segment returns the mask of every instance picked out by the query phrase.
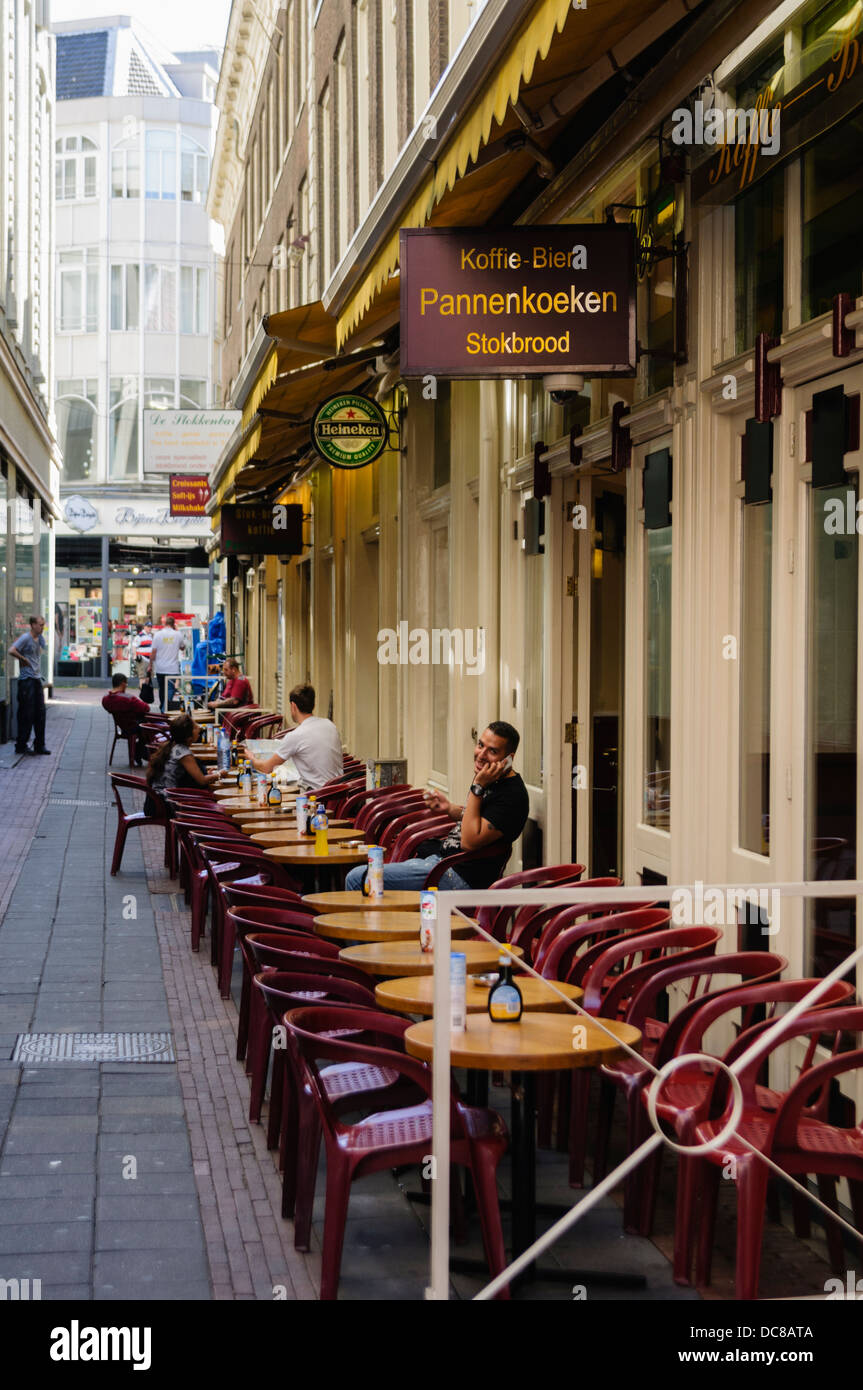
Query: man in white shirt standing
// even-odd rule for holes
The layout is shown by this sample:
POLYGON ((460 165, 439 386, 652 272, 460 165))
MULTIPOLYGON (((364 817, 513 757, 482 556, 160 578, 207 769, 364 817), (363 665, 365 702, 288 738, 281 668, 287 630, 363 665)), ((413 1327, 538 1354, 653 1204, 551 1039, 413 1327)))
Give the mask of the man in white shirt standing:
POLYGON ((149 670, 151 675, 155 674, 159 685, 160 705, 162 712, 167 712, 168 704, 167 693, 168 681, 180 675, 180 653, 185 650, 185 641, 176 630, 174 617, 168 614, 164 619, 164 626, 153 635, 149 670))
POLYGON ((314 715, 315 691, 311 685, 302 684, 294 687, 289 694, 291 716, 296 726, 281 739, 275 752, 269 757, 261 758, 249 757, 253 768, 260 773, 270 773, 290 758, 296 769, 298 781, 304 789, 314 791, 343 775, 343 758, 340 734, 332 721, 314 715))

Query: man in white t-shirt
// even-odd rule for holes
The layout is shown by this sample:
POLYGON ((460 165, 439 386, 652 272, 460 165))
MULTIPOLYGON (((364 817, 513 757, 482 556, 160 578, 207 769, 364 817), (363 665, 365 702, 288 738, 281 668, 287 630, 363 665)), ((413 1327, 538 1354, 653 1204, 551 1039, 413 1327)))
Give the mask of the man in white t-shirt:
POLYGON ((290 758, 295 766, 298 780, 304 789, 315 791, 327 783, 341 777, 343 773, 343 758, 341 741, 337 728, 332 721, 314 715, 315 693, 313 686, 303 684, 293 688, 289 695, 291 716, 296 726, 281 739, 275 753, 268 757, 261 758, 249 757, 253 768, 259 772, 269 773, 290 758))
POLYGON ((185 650, 185 640, 176 630, 174 617, 168 614, 164 620, 164 626, 153 635, 150 662, 150 673, 156 675, 159 687, 161 710, 166 713, 168 705, 167 696, 168 683, 171 678, 179 676, 180 670, 180 653, 185 650))

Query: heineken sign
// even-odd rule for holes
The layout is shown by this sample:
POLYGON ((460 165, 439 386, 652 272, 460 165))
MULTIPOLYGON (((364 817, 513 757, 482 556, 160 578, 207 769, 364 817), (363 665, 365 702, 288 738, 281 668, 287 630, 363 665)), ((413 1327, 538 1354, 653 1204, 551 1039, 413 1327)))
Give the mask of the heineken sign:
POLYGON ((316 412, 312 425, 312 443, 321 457, 335 467, 350 469, 363 467, 377 459, 388 445, 388 426, 385 414, 376 402, 361 395, 348 393, 333 396, 323 403, 316 412))
POLYGON ((437 375, 454 378, 526 377, 569 373, 590 376, 634 375, 636 366, 635 285, 635 233, 630 223, 519 226, 496 229, 403 229, 400 233, 401 367, 402 376, 437 375))

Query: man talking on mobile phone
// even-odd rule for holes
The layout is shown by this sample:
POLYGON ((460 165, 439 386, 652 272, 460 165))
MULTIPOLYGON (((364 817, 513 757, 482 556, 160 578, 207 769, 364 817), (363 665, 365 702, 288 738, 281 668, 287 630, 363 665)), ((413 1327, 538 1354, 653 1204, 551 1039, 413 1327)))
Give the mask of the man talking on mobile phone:
MULTIPOLYGON (((474 754, 474 777, 464 806, 449 802, 442 792, 427 793, 428 808, 457 822, 445 837, 422 842, 414 859, 384 866, 384 889, 421 890, 429 873, 441 859, 463 852, 478 850, 497 841, 512 844, 521 834, 529 813, 529 797, 523 780, 511 767, 521 736, 513 726, 503 721, 494 721, 479 735, 474 754)), ((440 889, 486 888, 500 876, 503 866, 492 857, 447 870, 440 882, 440 889)), ((348 872, 344 886, 349 890, 361 890, 367 870, 360 866, 348 872)))

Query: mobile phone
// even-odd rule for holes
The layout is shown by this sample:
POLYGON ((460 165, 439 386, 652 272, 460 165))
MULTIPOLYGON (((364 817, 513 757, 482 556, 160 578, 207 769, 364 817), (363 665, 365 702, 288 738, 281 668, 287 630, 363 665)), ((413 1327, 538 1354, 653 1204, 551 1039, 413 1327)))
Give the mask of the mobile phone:
POLYGON ((513 763, 513 759, 511 755, 507 755, 502 761, 501 764, 502 768, 507 771, 511 769, 513 763))

